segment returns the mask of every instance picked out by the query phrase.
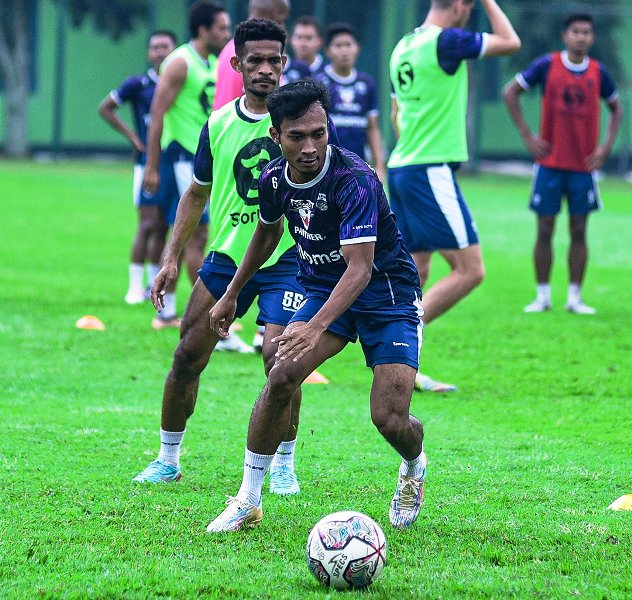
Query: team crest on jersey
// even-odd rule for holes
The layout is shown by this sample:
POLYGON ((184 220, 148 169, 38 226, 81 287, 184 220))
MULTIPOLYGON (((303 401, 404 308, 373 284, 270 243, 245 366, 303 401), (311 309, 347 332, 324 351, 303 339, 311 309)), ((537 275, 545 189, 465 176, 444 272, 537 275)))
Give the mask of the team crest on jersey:
POLYGON ((355 99, 355 91, 353 87, 340 87, 339 90, 339 95, 341 100, 345 105, 352 104, 355 99))
POLYGON ((290 201, 290 211, 298 212, 304 227, 307 231, 312 215, 312 211, 314 207, 314 203, 309 200, 303 199, 296 199, 292 198, 290 201))
POLYGON ((316 208, 323 211, 327 211, 328 207, 327 201, 326 194, 322 193, 319 193, 315 204, 316 208))

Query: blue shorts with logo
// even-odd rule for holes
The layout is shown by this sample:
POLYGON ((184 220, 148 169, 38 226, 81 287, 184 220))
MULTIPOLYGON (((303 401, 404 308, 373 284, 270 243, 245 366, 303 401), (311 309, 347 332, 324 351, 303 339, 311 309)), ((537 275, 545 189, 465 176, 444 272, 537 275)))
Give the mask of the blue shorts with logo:
MULTIPOLYGON (((421 317, 424 313, 419 301, 407 303, 381 306, 377 308, 363 307, 355 303, 328 327, 328 331, 338 335, 354 343, 359 338, 365 357, 367 366, 371 368, 381 364, 406 364, 418 370, 421 342, 421 317)), ((295 313, 289 322, 307 322, 319 311, 329 297, 321 292, 308 292, 304 303, 295 313)))
MULTIPOLYGON (((256 324, 262 325, 267 323, 286 326, 304 299, 305 291, 296 281, 298 266, 296 258, 296 248, 292 247, 282 255, 276 264, 258 271, 243 288, 238 297, 236 317, 240 318, 247 312, 257 296, 259 312, 256 324)), ((206 258, 198 274, 205 286, 216 300, 223 296, 237 269, 233 260, 225 254, 212 251, 206 258)))
MULTIPOLYGON (((160 204, 166 224, 174 225, 179 201, 193 180, 193 167, 194 155, 185 149, 178 142, 172 142, 166 149, 161 152, 159 169, 160 177, 160 204)), ((200 224, 207 224, 209 220, 208 203, 200 220, 200 224)))
POLYGON ((568 201, 569 213, 573 215, 586 215, 590 212, 602 208, 597 181, 593 173, 586 173, 550 168, 535 164, 534 168, 533 187, 530 204, 530 209, 542 216, 554 216, 560 212, 562 197, 566 197, 568 201))
POLYGON ((390 206, 397 219, 397 225, 402 234, 405 245, 410 252, 431 251, 446 249, 462 249, 479 242, 476 226, 454 175, 454 165, 444 164, 413 165, 388 169, 388 184, 390 196, 390 206))
POLYGON ((147 206, 160 206, 161 202, 160 193, 150 195, 145 192, 142 187, 142 183, 144 175, 145 167, 144 163, 134 163, 133 180, 133 201, 134 207, 147 206))

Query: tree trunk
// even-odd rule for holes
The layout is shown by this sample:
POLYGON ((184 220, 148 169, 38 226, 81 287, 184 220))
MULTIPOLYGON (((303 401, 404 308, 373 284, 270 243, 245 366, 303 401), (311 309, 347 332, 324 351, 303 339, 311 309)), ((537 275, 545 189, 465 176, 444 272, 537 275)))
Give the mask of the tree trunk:
POLYGON ((5 102, 5 139, 4 150, 9 156, 18 157, 25 157, 28 151, 28 123, 27 114, 29 79, 29 57, 27 23, 27 0, 14 0, 0 6, 0 71, 3 75, 5 102))

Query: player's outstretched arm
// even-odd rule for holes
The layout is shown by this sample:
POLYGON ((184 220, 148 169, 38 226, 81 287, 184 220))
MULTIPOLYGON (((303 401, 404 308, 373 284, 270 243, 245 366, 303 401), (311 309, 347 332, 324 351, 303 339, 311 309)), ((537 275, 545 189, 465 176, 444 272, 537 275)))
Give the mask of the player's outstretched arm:
POLYGON ((342 245, 342 252, 348 267, 332 291, 329 298, 309 322, 293 324, 291 328, 286 329, 283 334, 272 339, 272 343, 278 343, 279 347, 276 356, 281 360, 291 359, 297 361, 315 348, 323 332, 341 315, 349 308, 368 284, 371 278, 374 255, 375 242, 342 245))
POLYGON ((601 168, 612 149, 617 135, 623 119, 623 108, 621 103, 617 97, 607 103, 610 111, 610 118, 608 124, 606 138, 603 144, 598 145, 597 147, 586 160, 587 167, 592 171, 601 168))
POLYGON ((508 18, 495 0, 480 0, 491 24, 492 33, 487 35, 487 43, 484 56, 488 57, 512 54, 518 51, 522 45, 519 37, 508 18))
POLYGON ((135 132, 125 124, 125 122, 120 118, 116 112, 118 105, 109 93, 101 102, 98 108, 98 112, 103 119, 110 124, 111 127, 123 135, 131 144, 135 151, 142 153, 146 150, 143 143, 135 132))
POLYGON ((210 185, 201 185, 193 181, 182 197, 179 202, 173 231, 165 250, 161 269, 154 279, 151 294, 153 305, 159 310, 164 307, 164 295, 169 285, 177 280, 178 270, 178 261, 184 247, 198 225, 210 193, 210 185))
POLYGON ((532 133, 524 117, 520 101, 520 96, 524 91, 516 79, 512 79, 505 87, 503 91, 503 98, 509 110, 512 119, 521 135, 525 145, 536 161, 544 158, 550 153, 551 147, 549 143, 538 136, 532 133))
POLYGON ((150 113, 151 121, 147 135, 147 157, 143 182, 143 188, 150 196, 158 192, 159 180, 160 143, 164 125, 164 115, 174 102, 184 83, 187 73, 187 64, 183 58, 175 58, 165 67, 153 97, 150 113))
POLYGON ((271 256, 278 245, 283 233, 284 223, 284 217, 275 223, 269 224, 259 221, 254 232, 244 257, 225 293, 209 312, 210 324, 211 329, 219 336, 223 338, 227 338, 230 325, 234 319, 238 296, 244 286, 271 256))

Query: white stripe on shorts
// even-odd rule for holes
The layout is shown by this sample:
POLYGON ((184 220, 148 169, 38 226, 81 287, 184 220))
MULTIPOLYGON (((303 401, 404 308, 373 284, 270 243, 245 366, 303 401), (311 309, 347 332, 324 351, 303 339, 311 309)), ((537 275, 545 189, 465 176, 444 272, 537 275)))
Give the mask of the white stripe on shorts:
POLYGON ((458 199, 456 189, 454 184, 452 171, 448 165, 428 167, 427 172, 428 179, 435 198, 451 229, 454 235, 459 248, 462 249, 469 246, 467 231, 461 208, 458 199))
POLYGON ((140 202, 141 188, 145 170, 144 166, 139 164, 135 164, 133 172, 133 203, 134 207, 139 208, 140 202))
POLYGON ((193 179, 193 162, 189 161, 176 161, 173 166, 179 198, 181 198, 189 187, 193 179))

